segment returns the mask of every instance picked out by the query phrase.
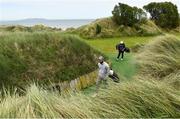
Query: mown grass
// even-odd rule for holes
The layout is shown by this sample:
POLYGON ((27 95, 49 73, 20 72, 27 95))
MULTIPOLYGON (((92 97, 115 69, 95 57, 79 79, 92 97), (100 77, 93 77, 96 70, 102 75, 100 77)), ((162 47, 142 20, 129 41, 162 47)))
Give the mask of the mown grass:
MULTIPOLYGON (((135 63, 135 59, 134 59, 132 54, 125 54, 124 60, 122 61, 116 61, 117 54, 113 53, 111 54, 106 54, 107 57, 108 55, 108 61, 110 64, 113 70, 117 73, 120 78, 120 83, 127 81, 131 81, 133 76, 136 74, 138 69, 137 68, 135 63)), ((94 94, 96 90, 96 86, 94 85, 89 87, 88 87, 82 90, 82 93, 86 95, 92 95, 94 94)), ((108 79, 108 83, 111 83, 112 81, 109 77, 108 79)))
MULTIPOLYGON (((107 55, 109 59, 108 61, 111 65, 113 70, 121 77, 120 81, 122 82, 123 80, 128 81, 126 80, 131 80, 133 76, 137 73, 137 69, 138 70, 136 66, 134 56, 133 58, 133 53, 125 53, 123 61, 116 61, 117 54, 118 54, 115 47, 116 47, 116 43, 117 44, 122 40, 124 41, 127 47, 132 48, 137 45, 144 45, 151 41, 154 37, 150 36, 148 37, 127 37, 109 38, 101 38, 90 40, 86 40, 87 43, 94 48, 101 52, 102 52, 107 55)), ((83 90, 83 92, 84 94, 89 95, 93 94, 95 92, 96 88, 94 85, 83 90)))
POLYGON ((86 40, 87 43, 94 48, 101 52, 102 52, 108 56, 112 65, 112 68, 120 75, 129 79, 135 74, 137 69, 136 68, 134 60, 133 55, 132 53, 128 54, 129 53, 125 53, 124 60, 122 61, 116 61, 117 53, 116 46, 120 41, 124 41, 127 47, 132 48, 137 45, 139 44, 143 44, 144 45, 153 40, 154 37, 150 36, 148 37, 128 37, 110 38, 105 38, 90 40, 86 40))
POLYGON ((139 44, 146 44, 154 38, 153 36, 148 36, 150 37, 125 37, 109 38, 102 38, 90 40, 85 41, 94 48, 99 50, 100 51, 104 53, 116 53, 116 46, 119 42, 120 44, 120 41, 124 41, 124 43, 125 43, 127 47, 131 48, 136 45, 139 44))

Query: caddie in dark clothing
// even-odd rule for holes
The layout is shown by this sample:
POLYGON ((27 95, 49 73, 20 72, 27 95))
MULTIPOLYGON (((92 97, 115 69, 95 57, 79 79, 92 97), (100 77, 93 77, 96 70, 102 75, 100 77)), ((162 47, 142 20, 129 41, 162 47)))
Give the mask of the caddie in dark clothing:
POLYGON ((117 59, 118 61, 121 54, 121 60, 123 60, 125 48, 125 45, 123 41, 121 41, 119 45, 118 43, 116 46, 116 50, 118 50, 118 54, 117 59))

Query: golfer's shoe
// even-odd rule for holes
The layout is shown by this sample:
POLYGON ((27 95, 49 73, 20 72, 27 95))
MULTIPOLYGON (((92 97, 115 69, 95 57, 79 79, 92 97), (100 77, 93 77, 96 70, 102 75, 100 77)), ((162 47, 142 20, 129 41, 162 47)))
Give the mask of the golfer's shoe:
POLYGON ((123 58, 120 59, 123 60, 123 58))
POLYGON ((120 58, 116 58, 116 61, 120 60, 118 59, 120 58))

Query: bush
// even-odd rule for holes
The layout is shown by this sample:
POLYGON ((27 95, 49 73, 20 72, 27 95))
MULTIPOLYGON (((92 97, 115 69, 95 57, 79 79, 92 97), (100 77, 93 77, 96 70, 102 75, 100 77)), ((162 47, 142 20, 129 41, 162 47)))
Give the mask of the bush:
POLYGON ((98 23, 96 26, 96 35, 101 33, 101 27, 98 23))
POLYGON ((132 26, 137 23, 141 22, 143 19, 143 22, 145 17, 146 19, 146 13, 141 9, 136 7, 132 7, 125 4, 119 3, 119 4, 115 6, 113 11, 112 12, 114 21, 118 24, 120 25, 131 26, 132 26))
POLYGON ((153 2, 146 5, 143 7, 146 11, 150 13, 152 21, 153 19, 157 25, 163 28, 177 28, 175 27, 179 26, 179 18, 177 6, 170 2, 161 2, 159 3, 153 2))

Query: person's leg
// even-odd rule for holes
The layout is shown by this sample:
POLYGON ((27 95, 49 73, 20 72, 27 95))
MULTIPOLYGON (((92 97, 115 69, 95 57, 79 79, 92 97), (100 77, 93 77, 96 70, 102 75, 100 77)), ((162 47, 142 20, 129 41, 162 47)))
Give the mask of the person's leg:
POLYGON ((119 59, 121 52, 119 50, 118 53, 117 59, 119 59))
POLYGON ((108 85, 107 80, 105 77, 102 81, 103 81, 104 88, 107 88, 108 85))
POLYGON ((99 87, 101 83, 102 79, 102 78, 98 76, 98 78, 96 82, 96 93, 98 93, 99 87))
POLYGON ((124 51, 120 52, 122 53, 121 58, 122 60, 124 57, 124 51))

